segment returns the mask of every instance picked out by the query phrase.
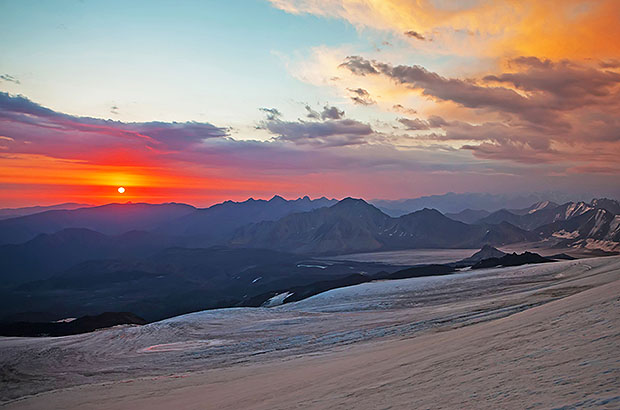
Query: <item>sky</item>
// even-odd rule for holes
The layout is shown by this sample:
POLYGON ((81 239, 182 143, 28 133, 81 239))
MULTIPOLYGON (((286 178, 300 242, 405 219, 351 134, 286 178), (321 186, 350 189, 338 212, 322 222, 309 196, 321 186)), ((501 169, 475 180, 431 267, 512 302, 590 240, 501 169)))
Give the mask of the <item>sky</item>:
POLYGON ((319 196, 396 199, 451 192, 525 193, 537 191, 586 192, 599 196, 620 197, 620 2, 613 0, 512 1, 385 0, 59 1, 0 0, 0 208, 72 202, 95 204, 124 201, 183 202, 204 206, 230 199, 319 196))

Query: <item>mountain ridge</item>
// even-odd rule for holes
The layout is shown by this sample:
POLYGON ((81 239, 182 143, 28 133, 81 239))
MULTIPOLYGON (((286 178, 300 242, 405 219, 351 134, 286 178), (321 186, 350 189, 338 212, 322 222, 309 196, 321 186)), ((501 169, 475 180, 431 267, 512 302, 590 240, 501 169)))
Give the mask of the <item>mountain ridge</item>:
POLYGON ((501 238, 513 235, 509 242, 523 241, 534 238, 530 234, 509 224, 495 226, 487 225, 470 225, 448 218, 436 210, 427 208, 396 218, 390 217, 374 206, 360 199, 346 198, 335 205, 310 212, 292 214, 277 221, 263 222, 243 227, 236 231, 229 244, 233 246, 256 247, 264 247, 298 253, 321 254, 362 252, 367 251, 390 250, 425 247, 432 248, 463 248, 481 245, 487 242, 501 244, 506 242, 501 238))

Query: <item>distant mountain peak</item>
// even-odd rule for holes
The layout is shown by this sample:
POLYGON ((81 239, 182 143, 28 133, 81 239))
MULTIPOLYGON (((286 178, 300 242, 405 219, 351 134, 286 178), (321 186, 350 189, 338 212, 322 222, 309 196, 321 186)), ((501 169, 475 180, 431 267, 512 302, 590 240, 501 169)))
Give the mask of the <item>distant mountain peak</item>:
POLYGON ((375 208, 362 199, 349 197, 346 197, 335 204, 333 207, 341 207, 358 206, 363 205, 365 206, 375 208))
POLYGON ((541 210, 546 209, 555 208, 559 206, 557 203, 551 201, 545 200, 546 201, 541 201, 536 203, 530 207, 530 208, 527 212, 528 214, 532 214, 541 210))
POLYGON ((472 266, 472 269, 476 269, 489 268, 499 266, 505 267, 510 266, 518 266, 528 264, 553 262, 553 260, 542 256, 536 253, 526 251, 521 254, 514 252, 510 254, 505 254, 500 257, 492 257, 483 259, 472 266))
POLYGON ((430 215, 439 215, 444 216, 442 213, 437 210, 433 208, 428 208, 426 207, 416 212, 417 213, 425 214, 430 215))
POLYGON ((486 259, 493 258, 500 258, 507 254, 506 253, 488 244, 484 244, 478 252, 474 253, 471 257, 461 260, 460 263, 467 264, 474 264, 486 259))
POLYGON ((616 215, 620 214, 620 202, 616 200, 607 198, 595 198, 591 200, 591 205, 596 208, 602 208, 616 215))
POLYGON ((488 244, 485 244, 481 249, 481 251, 496 251, 501 252, 496 248, 488 244))
POLYGON ((286 202, 286 200, 282 197, 281 196, 276 194, 268 201, 271 202, 286 202))
POLYGON ((360 198, 349 197, 345 197, 339 202, 361 202, 365 203, 367 202, 360 198))

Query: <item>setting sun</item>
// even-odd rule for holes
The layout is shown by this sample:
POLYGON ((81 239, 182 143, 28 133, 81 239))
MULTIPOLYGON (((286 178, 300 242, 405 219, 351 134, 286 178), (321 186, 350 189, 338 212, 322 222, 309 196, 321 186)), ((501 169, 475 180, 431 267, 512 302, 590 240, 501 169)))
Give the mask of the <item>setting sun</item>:
POLYGON ((121 186, 122 187, 120 187, 117 189, 120 194, 123 194, 125 192, 125 188, 121 186))

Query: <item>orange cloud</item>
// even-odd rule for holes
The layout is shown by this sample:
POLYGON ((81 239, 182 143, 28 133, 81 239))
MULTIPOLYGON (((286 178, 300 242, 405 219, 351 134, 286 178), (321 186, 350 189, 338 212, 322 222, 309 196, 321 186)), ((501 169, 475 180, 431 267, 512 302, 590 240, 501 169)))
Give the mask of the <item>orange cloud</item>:
POLYGON ((620 23, 620 2, 613 0, 557 0, 549 1, 527 0, 503 0, 447 3, 428 0, 411 1, 405 0, 270 0, 274 6, 290 13, 299 14, 305 13, 328 17, 341 18, 360 28, 365 27, 395 32, 412 42, 416 48, 435 53, 446 53, 462 55, 475 55, 494 58, 507 56, 530 55, 559 59, 611 58, 620 55, 620 23), (407 32, 416 32, 420 37, 411 37, 407 32), (431 41, 419 41, 421 37, 431 41))

